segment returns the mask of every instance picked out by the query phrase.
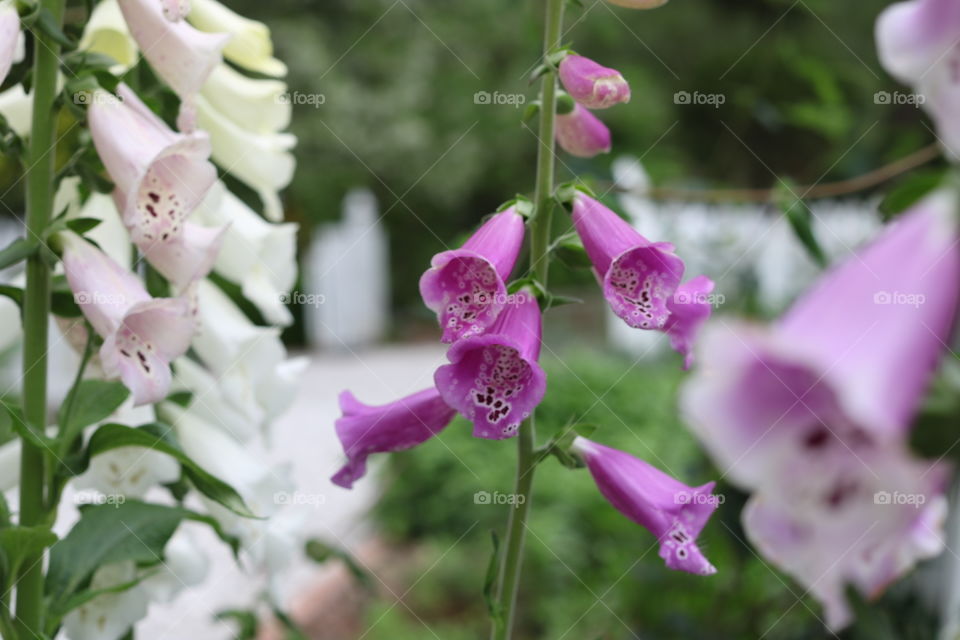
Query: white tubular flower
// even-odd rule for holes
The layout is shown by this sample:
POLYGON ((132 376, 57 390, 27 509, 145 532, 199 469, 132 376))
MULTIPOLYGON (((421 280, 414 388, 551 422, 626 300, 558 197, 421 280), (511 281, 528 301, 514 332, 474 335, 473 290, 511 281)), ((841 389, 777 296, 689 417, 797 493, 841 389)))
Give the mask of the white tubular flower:
POLYGON ((198 309, 197 315, 198 329, 192 344, 199 357, 218 379, 225 396, 258 424, 269 422, 288 408, 296 395, 296 381, 308 362, 303 358, 288 359, 277 328, 255 326, 225 294, 207 279, 197 283, 198 309))
MULTIPOLYGON (((138 587, 134 587, 127 590, 114 593, 104 593, 78 607, 64 617, 64 627, 67 637, 71 640, 117 640, 127 633, 131 626, 146 616, 149 601, 146 591, 138 587)), ((100 567, 91 580, 90 589, 106 589, 128 583, 136 578, 136 568, 132 560, 100 567)))
POLYGON ((164 561, 157 570, 139 584, 137 588, 145 591, 151 601, 160 602, 170 602, 182 589, 197 585, 204 581, 209 571, 210 562, 208 557, 202 553, 188 527, 194 523, 182 523, 168 542, 164 549, 164 561))
POLYGON ((195 98, 197 121, 198 127, 209 134, 212 147, 212 158, 224 169, 255 190, 263 203, 265 216, 272 221, 282 221, 283 210, 278 191, 287 186, 292 179, 296 163, 291 151, 296 143, 296 137, 289 133, 260 133, 248 130, 214 107, 206 97, 202 95, 195 98))
POLYGON ((104 252, 119 264, 125 266, 131 266, 133 262, 133 250, 131 241, 112 197, 104 193, 93 192, 79 209, 68 213, 67 218, 92 218, 100 220, 100 224, 84 235, 88 238, 94 240, 104 252))
POLYGON ((225 64, 221 64, 214 69, 200 93, 209 102, 211 107, 245 129, 258 133, 275 133, 287 128, 290 124, 292 109, 291 101, 286 96, 287 84, 279 80, 249 78, 225 64))
POLYGON ((273 224, 265 221, 228 190, 219 181, 210 190, 205 200, 193 215, 197 221, 209 226, 227 228, 214 268, 217 273, 241 287, 243 295, 255 305, 270 324, 286 326, 292 322, 292 317, 284 301, 286 295, 294 286, 296 279, 296 236, 299 226, 293 223, 273 224))
POLYGON ((287 69, 284 63, 273 57, 273 46, 269 29, 265 24, 243 17, 215 0, 193 0, 188 20, 200 30, 215 33, 227 33, 233 36, 223 50, 224 56, 230 61, 248 70, 277 77, 286 75, 287 69))
POLYGON ((0 114, 6 119, 9 126, 19 137, 24 138, 28 136, 31 128, 32 116, 32 96, 26 93, 22 85, 18 84, 0 93, 0 114))
POLYGON ((216 378, 201 365, 184 356, 174 363, 176 389, 188 391, 192 394, 188 409, 196 416, 222 429, 241 442, 246 442, 260 432, 259 416, 248 416, 224 394, 216 378))
POLYGON ((121 73, 133 67, 139 59, 139 49, 128 28, 117 0, 102 0, 94 9, 85 27, 79 46, 80 50, 107 55, 117 61, 117 65, 111 70, 121 73))
POLYGON ((23 54, 20 54, 20 22, 18 12, 12 0, 2 0, 0 4, 0 84, 4 81, 12 65, 23 54))

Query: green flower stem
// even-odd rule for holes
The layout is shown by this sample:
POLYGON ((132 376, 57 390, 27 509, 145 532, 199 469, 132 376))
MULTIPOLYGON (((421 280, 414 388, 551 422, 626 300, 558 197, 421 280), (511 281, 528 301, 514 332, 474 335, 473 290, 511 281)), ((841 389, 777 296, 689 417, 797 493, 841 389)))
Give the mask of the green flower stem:
MULTIPOLYGON (((35 33, 32 122, 27 159, 26 184, 26 218, 27 238, 42 238, 51 217, 54 188, 56 115, 54 104, 56 95, 60 45, 38 28, 35 33)), ((46 423, 47 362, 48 338, 47 332, 51 293, 50 268, 43 250, 27 259, 23 312, 24 343, 23 350, 23 413, 27 427, 43 434, 46 423)), ((41 637, 43 630, 43 572, 42 553, 24 559, 17 583, 16 628, 21 639, 41 637)), ((45 452, 24 440, 22 445, 20 485, 20 526, 35 526, 46 522, 45 495, 45 452)), ((41 0, 41 10, 48 11, 57 26, 62 22, 64 0, 41 0)))
MULTIPOLYGON (((540 458, 535 450, 536 436, 533 416, 521 425, 517 439, 518 449, 517 475, 514 494, 523 498, 515 501, 510 513, 498 584, 497 599, 499 606, 499 620, 495 622, 491 637, 495 640, 510 640, 512 633, 521 568, 527 518, 532 500, 532 486, 535 467, 540 458)), ((554 190, 555 164, 555 144, 554 139, 557 95, 556 74, 552 70, 544 74, 542 81, 537 171, 534 215, 529 224, 531 240, 530 271, 542 285, 547 286, 549 271, 549 250, 554 190)), ((546 0, 546 20, 544 42, 544 59, 561 46, 564 0, 546 0)))

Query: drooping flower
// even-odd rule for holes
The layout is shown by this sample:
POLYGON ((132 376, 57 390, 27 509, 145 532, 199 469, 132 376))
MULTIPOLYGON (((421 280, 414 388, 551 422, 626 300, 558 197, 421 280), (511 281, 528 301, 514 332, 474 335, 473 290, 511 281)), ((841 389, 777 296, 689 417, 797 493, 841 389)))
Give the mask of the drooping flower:
POLYGON ((283 62, 273 57, 273 45, 268 27, 263 23, 241 16, 216 0, 193 0, 192 7, 187 19, 199 29, 206 32, 231 34, 231 38, 223 50, 224 56, 231 62, 248 70, 270 76, 278 77, 286 75, 287 69, 283 62))
MULTIPOLYGON (((230 35, 222 33, 212 34, 199 31, 184 21, 172 22, 165 17, 163 8, 157 0, 117 0, 127 24, 143 55, 160 78, 174 91, 189 110, 192 99, 199 91, 212 71, 222 60, 221 51, 230 39, 230 35)), ((186 113, 184 120, 188 121, 192 118, 186 113)))
POLYGON ((180 20, 190 13, 190 0, 161 0, 162 9, 165 17, 172 22, 176 22, 180 20))
POLYGON ((585 57, 572 54, 566 56, 559 65, 559 77, 566 91, 580 104, 589 109, 605 109, 619 103, 627 103, 630 99, 630 87, 618 71, 605 67, 585 57))
POLYGON ((633 328, 666 331, 674 349, 685 356, 685 366, 690 365, 690 347, 697 331, 710 313, 709 294, 714 283, 703 275, 684 284, 680 284, 684 271, 684 263, 674 252, 673 245, 663 242, 651 242, 615 213, 584 193, 577 193, 573 206, 573 222, 591 262, 606 299, 614 313, 633 328))
POLYGON ((3 0, 0 4, 0 85, 5 80, 17 55, 20 32, 20 19, 15 5, 12 0, 3 0))
POLYGON ((728 478, 755 494, 745 516, 748 533, 762 551, 810 589, 826 607, 828 624, 835 629, 848 623, 851 615, 843 590, 850 584, 867 596, 875 595, 917 561, 941 550, 942 497, 946 471, 941 463, 917 460, 910 454, 907 439, 910 424, 932 373, 946 348, 957 312, 960 270, 955 194, 942 190, 918 204, 863 250, 828 273, 779 320, 768 328, 730 321, 708 329, 700 343, 701 370, 690 379, 682 395, 682 406, 691 426, 728 478))
POLYGON ((611 148, 611 137, 609 129, 595 116, 588 109, 577 103, 572 111, 566 114, 557 114, 556 119, 556 138, 561 148, 572 155, 584 158, 590 158, 602 153, 608 153, 611 148))
POLYGON ((644 527, 656 536, 660 546, 659 554, 669 568, 699 575, 716 574, 716 569, 702 554, 696 543, 697 538, 719 503, 719 498, 712 493, 715 483, 711 482, 699 487, 689 487, 639 458, 578 436, 574 441, 572 449, 584 460, 600 491, 613 506, 630 519, 644 527))
POLYGON ((228 226, 214 266, 216 272, 228 280, 239 285, 244 296, 254 304, 269 323, 281 326, 289 325, 293 319, 284 301, 286 295, 294 286, 297 274, 296 245, 297 223, 276 224, 265 221, 218 181, 196 212, 196 220, 210 226, 228 226))
POLYGON ((88 117, 92 136, 99 155, 116 186, 114 197, 131 237, 152 264, 180 289, 209 272, 216 257, 223 229, 205 229, 185 220, 199 204, 216 178, 216 169, 208 160, 210 149, 208 136, 201 132, 182 134, 173 132, 125 85, 119 85, 117 97, 101 90, 92 94, 88 117))
POLYGON ((496 320, 485 333, 460 340, 451 347, 447 354, 450 364, 439 367, 435 374, 435 383, 444 401, 473 423, 475 436, 490 439, 504 439, 516 434, 521 422, 530 416, 545 394, 546 386, 546 375, 537 362, 540 353, 542 328, 540 309, 535 297, 525 292, 519 292, 509 298, 496 320))
POLYGON ((120 74, 134 66, 140 57, 137 45, 131 34, 117 0, 101 0, 95 7, 84 27, 79 46, 80 50, 103 54, 112 57, 117 63, 116 67, 111 69, 120 74))
POLYGON ((90 588, 94 590, 103 590, 102 594, 82 604, 64 616, 64 628, 67 636, 72 640, 119 640, 131 629, 133 625, 147 615, 149 600, 147 593, 142 589, 135 587, 128 589, 117 589, 123 585, 136 581, 137 571, 134 561, 123 562, 104 565, 96 570, 90 582, 90 588))
POLYGON ((257 79, 246 76, 225 64, 219 64, 213 71, 201 90, 201 94, 212 109, 248 131, 259 134, 277 133, 287 128, 290 123, 293 103, 287 97, 287 86, 285 82, 274 79, 257 79))
POLYGON ((450 423, 457 412, 445 403, 437 389, 432 387, 384 405, 372 406, 361 403, 348 391, 344 391, 339 398, 342 415, 336 422, 336 431, 349 461, 330 479, 336 484, 348 489, 366 473, 366 460, 370 454, 404 450, 419 445, 436 435, 450 423))
POLYGON ((187 408, 193 414, 211 424, 221 428, 239 442, 248 442, 263 431, 262 414, 251 416, 224 391, 218 379, 202 365, 186 357, 182 357, 174 361, 174 391, 185 391, 191 394, 187 408))
POLYGON ((876 25, 876 38, 881 64, 898 80, 914 87, 919 94, 916 99, 923 101, 924 108, 931 114, 937 126, 939 136, 954 160, 960 159, 960 123, 956 115, 960 110, 960 78, 956 72, 960 61, 960 48, 956 45, 960 37, 960 5, 950 0, 911 0, 890 5, 880 16, 876 25))
POLYGON ((443 332, 442 341, 449 344, 461 338, 483 333, 495 320, 504 307, 507 292, 505 283, 516 263, 524 239, 524 220, 513 206, 492 217, 473 234, 461 248, 440 253, 432 257, 431 266, 420 279, 420 292, 426 306, 436 313, 443 332))
POLYGON ((188 300, 181 298, 151 298, 138 278, 76 234, 66 232, 61 234, 65 274, 76 301, 84 315, 104 341, 99 353, 102 368, 108 377, 119 377, 131 391, 136 405, 155 403, 166 396, 171 380, 169 362, 188 350, 195 325, 188 300))

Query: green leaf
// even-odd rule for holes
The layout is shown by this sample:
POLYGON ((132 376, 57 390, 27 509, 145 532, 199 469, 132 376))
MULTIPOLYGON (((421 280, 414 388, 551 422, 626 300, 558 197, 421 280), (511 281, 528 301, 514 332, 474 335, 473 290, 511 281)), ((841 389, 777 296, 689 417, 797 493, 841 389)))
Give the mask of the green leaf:
POLYGON ((825 267, 828 262, 826 256, 819 243, 813 230, 813 215, 806 203, 795 195, 794 191, 789 183, 782 183, 776 188, 775 200, 777 205, 785 215, 796 236, 806 250, 809 256, 821 267, 825 267))
MULTIPOLYGON (((120 593, 128 590, 136 586, 149 577, 155 574, 155 571, 144 572, 144 573, 129 581, 108 587, 97 589, 84 589, 79 591, 57 605, 56 609, 52 609, 52 619, 48 621, 48 628, 52 625, 56 625, 63 616, 73 610, 102 595, 114 593, 120 593)), ((55 627, 49 631, 56 630, 55 627)))
POLYGON ((69 38, 62 30, 57 20, 47 8, 41 7, 34 24, 34 27, 40 30, 51 39, 66 49, 71 50, 76 48, 77 43, 69 38))
POLYGON ((226 610, 218 612, 215 616, 217 620, 235 622, 238 626, 237 632, 235 636, 235 640, 253 640, 257 637, 258 625, 257 615, 254 612, 245 610, 226 610))
POLYGON ((491 530, 491 535, 493 550, 488 565, 484 581, 483 592, 489 615, 495 626, 498 630, 502 628, 504 623, 501 604, 496 598, 495 587, 499 573, 500 561, 500 542, 496 531, 491 530))
POLYGON ((14 526, 0 529, 0 554, 3 560, 3 587, 4 591, 9 589, 24 560, 39 555, 44 549, 53 545, 57 541, 57 537, 49 528, 41 526, 14 526))
POLYGON ((336 558, 342 561, 350 572, 366 590, 370 590, 374 587, 370 576, 365 569, 360 566, 350 553, 337 548, 332 547, 320 540, 316 539, 312 539, 305 543, 304 550, 307 557, 318 563, 324 562, 332 558, 336 558))
POLYGON ((292 618, 279 608, 273 606, 272 611, 274 616, 286 632, 285 640, 309 640, 309 638, 300 627, 292 618))
POLYGON ((570 233, 562 236, 555 241, 553 248, 553 253, 562 263, 571 268, 592 268, 592 263, 584 248, 582 241, 576 233, 570 233))
POLYGON ((172 430, 169 426, 158 424, 150 424, 135 428, 124 425, 111 423, 101 426, 91 437, 87 450, 87 461, 95 456, 110 450, 123 447, 138 447, 152 449, 171 456, 181 463, 185 475, 202 494, 240 516, 251 518, 258 518, 249 509, 240 495, 229 485, 206 471, 184 453, 175 439, 172 430))
POLYGON ((95 218, 80 217, 78 218, 73 218, 66 221, 67 228, 76 233, 81 235, 91 230, 100 224, 102 220, 95 218))
POLYGON ((135 500, 128 500, 122 503, 94 505, 82 508, 80 519, 63 539, 51 549, 45 591, 56 609, 62 606, 87 583, 95 571, 103 565, 127 561, 145 565, 154 565, 161 561, 164 547, 182 520, 192 520, 206 523, 236 551, 238 542, 224 533, 217 522, 209 517, 178 507, 147 503, 135 500))
POLYGON ((75 318, 79 317, 83 314, 76 302, 75 297, 63 275, 53 277, 52 288, 51 309, 53 314, 65 318, 75 318))
POLYGON ((29 241, 24 238, 18 238, 0 251, 0 270, 9 267, 25 259, 36 252, 38 243, 29 241))
POLYGON ((943 183, 945 171, 944 169, 931 169, 916 172, 897 183, 885 196, 879 205, 879 209, 885 220, 889 220, 910 207, 943 183))
POLYGON ((129 391, 121 382, 90 379, 82 381, 69 392, 61 407, 58 421, 63 439, 69 444, 85 427, 104 420, 116 411, 129 396, 129 391))
POLYGON ((22 288, 9 285, 0 285, 0 295, 7 297, 14 301, 18 306, 22 307, 23 293, 22 288))

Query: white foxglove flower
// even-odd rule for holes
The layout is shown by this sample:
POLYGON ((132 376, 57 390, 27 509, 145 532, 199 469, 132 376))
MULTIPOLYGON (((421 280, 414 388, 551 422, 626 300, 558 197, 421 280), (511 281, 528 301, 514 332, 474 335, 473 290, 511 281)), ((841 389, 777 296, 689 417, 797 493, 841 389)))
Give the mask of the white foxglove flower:
POLYGON ((287 186, 292 179, 296 163, 291 151, 297 142, 293 134, 269 132, 264 133, 248 130, 214 107, 205 96, 198 96, 195 100, 198 127, 209 133, 213 159, 227 171, 255 190, 263 203, 266 217, 274 221, 280 221, 284 214, 278 191, 287 186))
POLYGON ((292 113, 292 102, 286 97, 287 85, 282 81, 270 79, 253 79, 242 74, 225 64, 221 64, 214 69, 200 92, 211 107, 245 129, 258 133, 271 133, 281 131, 289 126, 292 113))
POLYGON ((174 362, 175 384, 177 390, 189 391, 192 395, 188 408, 196 416, 224 430, 239 441, 246 442, 259 433, 260 427, 259 420, 261 415, 248 416, 224 394, 216 378, 200 364, 186 357, 182 357, 174 362))
POLYGON ((26 93, 22 85, 18 84, 0 93, 0 113, 6 120, 11 129, 21 138, 27 137, 30 133, 32 118, 32 96, 26 93))
POLYGON ((106 55, 116 60, 117 64, 112 70, 121 74, 135 65, 139 58, 139 49, 128 28, 117 0, 103 0, 96 5, 84 29, 79 46, 80 50, 106 55))
POLYGON ((190 13, 190 0, 161 0, 161 4, 164 16, 169 20, 175 22, 180 20, 190 13))
MULTIPOLYGON (((102 594, 78 607, 64 617, 64 629, 69 640, 119 640, 137 622, 147 615, 148 599, 147 592, 137 586, 124 591, 102 594)), ((127 583, 135 579, 137 574, 136 568, 132 560, 100 567, 92 577, 90 589, 105 589, 127 583)))
POLYGON ((137 588, 145 591, 151 601, 160 602, 170 602, 182 589, 197 585, 203 582, 209 572, 210 560, 200 549, 190 531, 188 523, 182 523, 165 546, 163 554, 163 563, 157 568, 150 568, 151 574, 140 583, 137 588))
POLYGON ((140 447, 122 447, 107 451, 92 458, 88 470, 74 481, 77 489, 92 489, 107 496, 124 496, 134 498, 142 498, 152 488, 158 485, 175 482, 180 476, 180 467, 178 462, 168 455, 154 450, 140 447))
POLYGON ((20 22, 18 12, 12 0, 3 0, 0 4, 0 84, 6 79, 11 67, 18 55, 20 36, 20 22))
POLYGON ((197 28, 207 32, 229 34, 233 36, 223 49, 223 55, 231 62, 248 70, 272 76, 284 76, 287 71, 286 64, 273 57, 273 46, 269 29, 265 24, 241 16, 215 0, 193 0, 188 19, 197 28))
POLYGON ((196 220, 210 226, 228 226, 214 268, 219 275, 241 286, 244 297, 254 303, 269 323, 286 327, 293 321, 284 299, 296 282, 296 237, 298 225, 292 223, 274 224, 265 221, 228 190, 218 181, 196 212, 196 220))
POLYGON ((307 362, 304 358, 288 359, 277 328, 254 325, 223 291, 207 280, 198 282, 197 294, 198 298, 197 329, 192 345, 199 357, 219 380, 224 393, 238 408, 261 424, 270 421, 288 408, 296 395, 296 382, 307 362))

